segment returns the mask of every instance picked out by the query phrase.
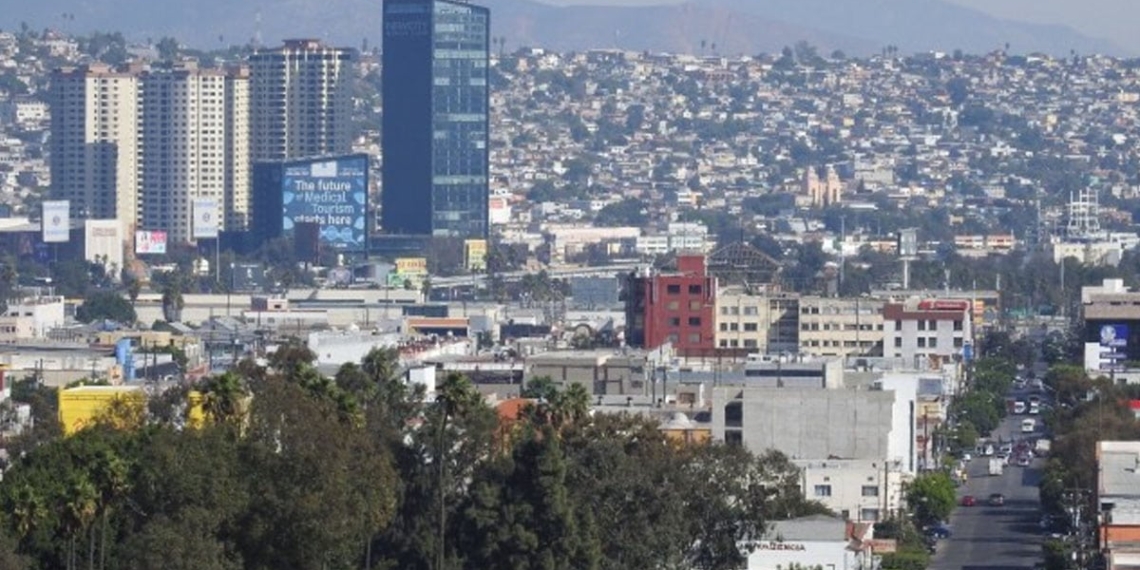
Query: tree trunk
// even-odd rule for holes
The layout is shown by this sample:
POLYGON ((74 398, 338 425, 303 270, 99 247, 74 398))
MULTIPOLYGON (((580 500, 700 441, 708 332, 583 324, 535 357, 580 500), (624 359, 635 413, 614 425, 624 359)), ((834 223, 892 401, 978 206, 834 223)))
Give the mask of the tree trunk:
POLYGON ((94 566, 95 544, 95 528, 94 524, 90 524, 88 531, 88 537, 89 541, 88 550, 88 570, 95 570, 94 566))
POLYGON ((102 519, 100 545, 100 561, 99 566, 100 570, 104 570, 105 566, 106 552, 106 537, 108 520, 107 522, 108 515, 106 511, 104 511, 102 519))

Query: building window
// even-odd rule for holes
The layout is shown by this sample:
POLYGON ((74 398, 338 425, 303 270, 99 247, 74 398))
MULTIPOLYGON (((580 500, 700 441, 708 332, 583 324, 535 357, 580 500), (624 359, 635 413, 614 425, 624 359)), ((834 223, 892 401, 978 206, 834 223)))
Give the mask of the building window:
POLYGON ((860 515, 861 521, 879 521, 879 509, 873 508, 865 508, 860 510, 860 515))
POLYGON ((745 339, 743 345, 746 348, 757 348, 757 341, 754 339, 745 339))
POLYGON ((679 284, 671 284, 667 285, 666 292, 669 294, 680 294, 681 288, 679 284))
POLYGON ((918 320, 917 323, 917 329, 920 331, 925 331, 926 329, 926 321, 924 320, 918 320))
POLYGON ((953 339, 953 344, 954 348, 963 348, 963 339, 959 337, 953 339))
POLYGON ((739 330, 739 323, 733 322, 734 323, 730 323, 730 330, 735 332, 739 330))
POLYGON ((691 300, 689 303, 689 311, 700 311, 702 308, 702 302, 699 300, 691 300))
POLYGON ((744 331, 749 332, 755 332, 759 329, 757 323, 751 322, 747 322, 749 323, 744 323, 744 331))
POLYGON ((864 485, 861 489, 861 495, 864 497, 879 497, 879 487, 875 485, 864 485))
POLYGON ((728 308, 727 306, 724 306, 720 307, 720 314, 723 315, 728 315, 729 313, 728 308))
POLYGON ((722 332, 727 332, 728 330, 728 323, 721 322, 719 325, 719 330, 722 332))
POLYGON ((700 295, 702 292, 702 286, 699 284, 692 284, 688 286, 688 293, 691 295, 700 295))
POLYGON ((938 327, 937 326, 937 321, 935 320, 930 320, 928 324, 928 330, 932 331, 936 331, 938 327))
POLYGON ((928 340, 927 344, 929 348, 937 348, 937 338, 935 337, 930 337, 928 340))
POLYGON ((699 317, 689 317, 688 320, 688 325, 691 326, 701 326, 701 318, 699 317))
POLYGON ((954 320, 953 323, 953 330, 956 331, 962 331, 963 329, 963 321, 961 320, 954 320))
POLYGON ((831 485, 814 485, 814 497, 831 497, 831 485))
POLYGON ((671 317, 668 319, 668 323, 670 327, 679 327, 681 322, 680 317, 671 317))
POLYGON ((688 342, 692 344, 697 344, 701 342, 701 337, 700 333, 692 333, 688 335, 688 342))
POLYGON ((920 348, 925 348, 926 346, 926 338, 924 337, 918 337, 917 340, 917 347, 920 348))
POLYGON ((669 335, 668 336, 666 340, 668 342, 673 343, 675 344, 679 342, 679 335, 674 333, 669 335))
POLYGON ((901 348, 902 346, 902 338, 900 337, 895 337, 894 340, 894 347, 897 348, 901 348))
POLYGON ((727 348, 728 345, 727 340, 721 339, 719 342, 719 347, 723 348, 727 348))
POLYGON ((745 306, 743 314, 747 316, 754 316, 758 315, 758 307, 752 306, 745 306))
POLYGON ((901 331, 902 329, 902 321, 900 320, 895 320, 895 330, 897 331, 901 331))
POLYGON ((679 310, 679 302, 677 301, 669 301, 666 305, 666 309, 670 311, 675 311, 679 310))

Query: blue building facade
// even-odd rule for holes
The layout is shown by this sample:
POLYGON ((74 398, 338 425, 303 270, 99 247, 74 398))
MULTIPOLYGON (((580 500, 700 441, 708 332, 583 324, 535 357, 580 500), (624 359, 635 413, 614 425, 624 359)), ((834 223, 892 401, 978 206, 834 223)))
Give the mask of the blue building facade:
POLYGON ((363 253, 368 248, 368 221, 369 158, 364 153, 281 161, 265 161, 255 163, 253 169, 253 217, 251 228, 255 243, 259 245, 276 238, 291 235, 298 224, 316 224, 321 247, 347 253, 363 253))
POLYGON ((383 122, 382 225, 385 233, 485 240, 488 230, 489 161, 489 100, 490 14, 487 8, 452 0, 385 0, 383 40, 383 122))

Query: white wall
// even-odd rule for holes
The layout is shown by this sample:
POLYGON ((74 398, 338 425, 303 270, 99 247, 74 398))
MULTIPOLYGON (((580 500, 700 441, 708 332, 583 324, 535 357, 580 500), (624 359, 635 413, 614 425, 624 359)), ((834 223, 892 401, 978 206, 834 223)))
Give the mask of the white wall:
POLYGON ((847 543, 841 539, 837 541, 816 541, 806 542, 788 541, 784 542, 766 541, 757 545, 756 549, 748 555, 747 570, 786 570, 793 565, 799 565, 804 568, 820 566, 825 570, 853 570, 857 567, 855 553, 847 552, 847 543))

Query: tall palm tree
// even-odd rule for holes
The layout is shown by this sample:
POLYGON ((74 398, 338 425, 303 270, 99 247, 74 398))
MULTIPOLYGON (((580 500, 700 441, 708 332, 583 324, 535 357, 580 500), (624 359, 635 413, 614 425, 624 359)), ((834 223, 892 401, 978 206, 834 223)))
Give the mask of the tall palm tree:
POLYGON ((64 504, 64 525, 70 538, 69 543, 67 566, 68 570, 74 569, 76 560, 75 552, 77 535, 82 532, 89 529, 95 517, 98 507, 98 492, 95 486, 86 476, 76 475, 68 483, 64 504))

